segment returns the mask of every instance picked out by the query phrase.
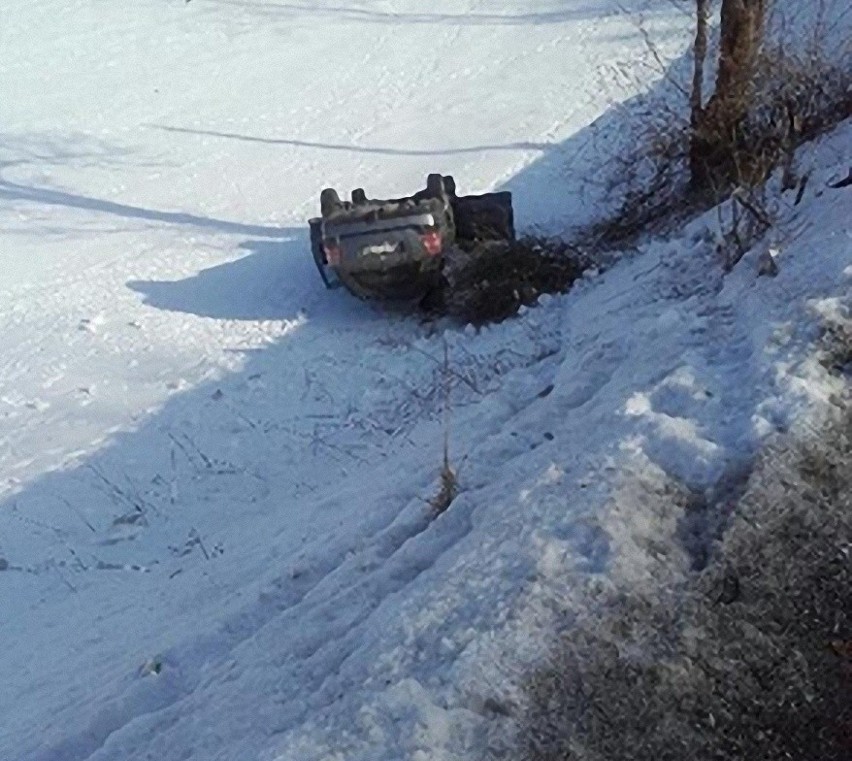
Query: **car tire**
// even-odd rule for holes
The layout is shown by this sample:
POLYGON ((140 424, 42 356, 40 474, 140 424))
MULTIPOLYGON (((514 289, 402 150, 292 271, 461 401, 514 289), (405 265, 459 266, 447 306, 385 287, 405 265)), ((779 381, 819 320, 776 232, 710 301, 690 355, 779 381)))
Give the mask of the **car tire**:
POLYGON ((336 190, 332 188, 326 188, 321 191, 320 200, 321 213, 323 217, 330 216, 341 209, 343 205, 336 190))
POLYGON ((427 176, 426 190, 428 197, 437 198, 444 198, 446 195, 446 191, 444 179, 440 174, 432 173, 427 176))

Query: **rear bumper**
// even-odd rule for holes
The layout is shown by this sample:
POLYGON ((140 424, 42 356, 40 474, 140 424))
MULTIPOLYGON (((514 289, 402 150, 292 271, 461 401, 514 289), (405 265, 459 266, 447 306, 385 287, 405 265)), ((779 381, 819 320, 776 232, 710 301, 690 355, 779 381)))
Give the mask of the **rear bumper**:
POLYGON ((337 271, 354 273, 363 272, 378 272, 398 269, 419 268, 425 270, 440 268, 441 255, 429 255, 422 251, 397 251, 379 254, 375 253, 364 254, 343 260, 334 267, 337 271))
POLYGON ((348 290, 360 298, 390 301, 407 301, 422 297, 438 282, 441 272, 441 255, 426 257, 397 253, 392 255, 377 257, 368 256, 359 258, 353 262, 344 263, 333 268, 339 279, 348 290))

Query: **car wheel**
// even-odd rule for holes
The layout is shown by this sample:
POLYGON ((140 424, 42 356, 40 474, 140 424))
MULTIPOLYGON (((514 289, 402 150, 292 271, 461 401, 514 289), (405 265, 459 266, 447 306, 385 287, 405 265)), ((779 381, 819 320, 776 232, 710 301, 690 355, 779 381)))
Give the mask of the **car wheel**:
POLYGON ((326 217, 331 215, 340 210, 343 206, 336 190, 332 188, 326 188, 322 190, 320 197, 320 203, 322 216, 326 217))
POLYGON ((439 174, 434 173, 427 175, 427 181, 426 188, 428 196, 434 198, 442 198, 446 196, 446 191, 443 177, 439 174))

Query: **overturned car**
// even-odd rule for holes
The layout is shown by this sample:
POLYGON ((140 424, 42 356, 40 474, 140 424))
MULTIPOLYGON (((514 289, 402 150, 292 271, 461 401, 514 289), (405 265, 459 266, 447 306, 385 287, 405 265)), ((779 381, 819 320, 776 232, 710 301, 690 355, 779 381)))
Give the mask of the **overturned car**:
POLYGON ((323 189, 320 199, 321 216, 309 220, 312 254, 323 282, 330 288, 342 285, 359 298, 408 302, 420 300, 440 284, 448 253, 470 248, 477 243, 489 241, 513 241, 515 236, 511 193, 506 191, 477 195, 457 196, 453 177, 430 173, 425 188, 410 196, 396 199, 369 199, 361 188, 352 191, 350 201, 342 201, 334 188, 323 189))

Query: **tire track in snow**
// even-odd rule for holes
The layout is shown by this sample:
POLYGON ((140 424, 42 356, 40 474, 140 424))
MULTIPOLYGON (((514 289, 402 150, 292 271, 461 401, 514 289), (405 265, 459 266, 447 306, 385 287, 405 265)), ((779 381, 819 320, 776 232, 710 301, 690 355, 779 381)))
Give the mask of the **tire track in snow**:
POLYGON ((278 707, 279 721, 271 730, 272 735, 291 730, 311 712, 331 706, 341 696, 340 672, 371 637, 365 635, 380 608, 440 561, 441 557, 469 534, 471 527, 469 511, 457 511, 434 521, 425 507, 414 505, 374 534, 366 548, 355 554, 344 544, 329 559, 327 546, 319 549, 308 573, 281 577, 273 592, 262 592, 258 603, 224 621, 216 633, 177 646, 159 656, 160 673, 132 676, 125 690, 102 707, 82 731, 33 756, 33 761, 97 761, 114 758, 110 744, 146 747, 157 738, 168 744, 168 732, 175 722, 196 711, 207 711, 218 684, 223 683, 227 694, 233 693, 233 665, 245 650, 267 652, 266 663, 282 686, 267 696, 278 707), (286 643, 286 653, 277 655, 270 645, 286 643), (375 567, 364 572, 365 555, 375 567))
MULTIPOLYGON (((112 700, 92 721, 83 733, 54 747, 43 759, 72 759, 110 757, 107 745, 127 733, 146 732, 150 723, 160 724, 173 708, 175 715, 192 710, 205 710, 207 689, 215 689, 218 672, 223 680, 232 681, 232 662, 244 648, 274 652, 274 648, 254 643, 258 640, 288 643, 286 653, 266 659, 274 672, 291 675, 281 681, 293 685, 293 693, 273 690, 275 705, 290 706, 292 725, 277 724, 277 731, 286 731, 305 718, 302 696, 305 689, 326 697, 311 704, 313 710, 334 704, 339 686, 338 672, 349 662, 372 625, 376 612, 430 569, 471 530, 469 510, 455 505, 453 511, 432 522, 422 504, 416 503, 398 516, 392 511, 389 521, 359 539, 360 548, 353 553, 351 542, 342 542, 335 551, 324 541, 311 557, 296 559, 300 570, 281 577, 262 593, 258 603, 227 619, 215 633, 176 646, 163 654, 164 671, 173 675, 159 699, 131 682, 126 693, 112 700), (99 738, 99 745, 87 738, 99 738), (88 748, 88 756, 79 749, 88 748)), ((534 341, 529 351, 538 351, 534 341)), ((350 502, 358 503, 355 492, 350 502)))

